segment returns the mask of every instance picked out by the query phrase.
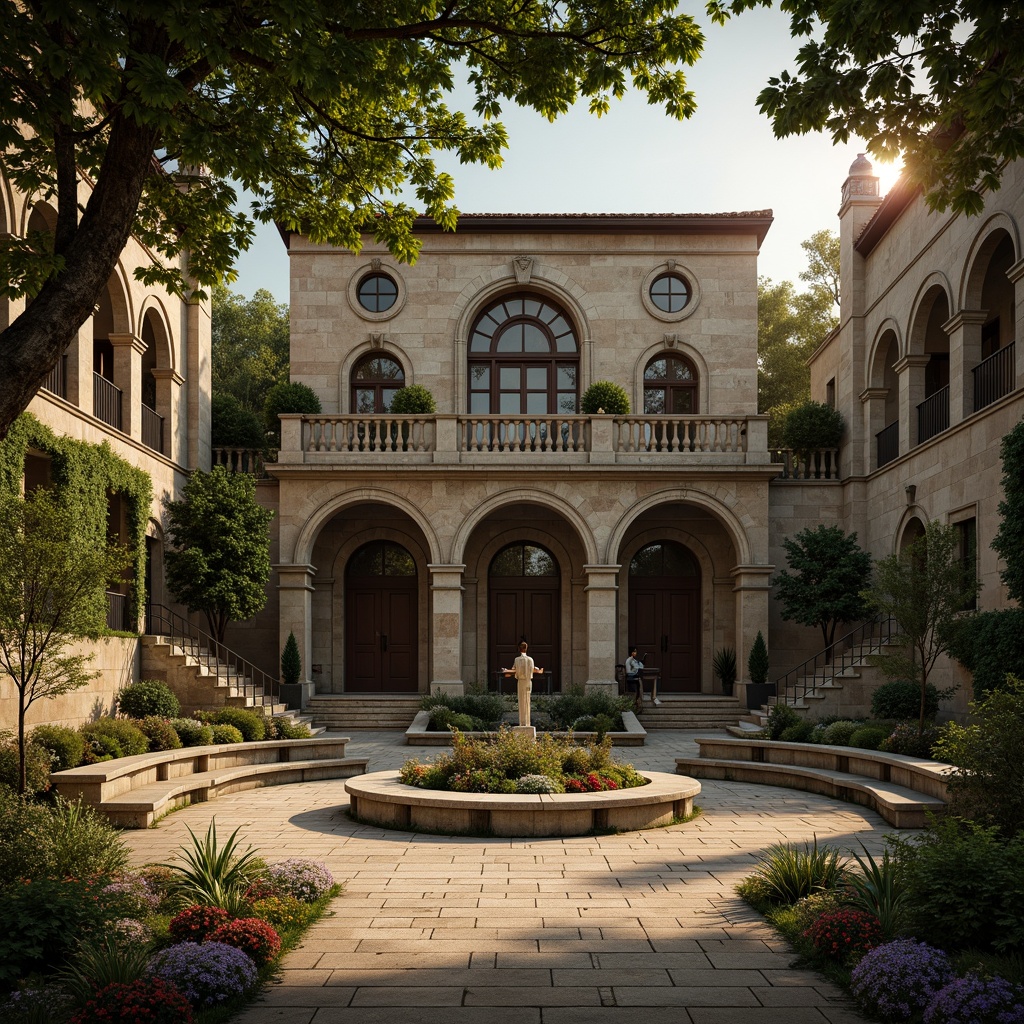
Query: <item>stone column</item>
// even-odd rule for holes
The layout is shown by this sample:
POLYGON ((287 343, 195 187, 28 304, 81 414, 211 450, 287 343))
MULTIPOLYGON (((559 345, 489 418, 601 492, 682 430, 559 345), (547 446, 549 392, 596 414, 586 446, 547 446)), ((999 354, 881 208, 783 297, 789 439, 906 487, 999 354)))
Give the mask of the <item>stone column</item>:
POLYGON ((616 642, 617 599, 619 564, 593 564, 583 566, 588 580, 585 589, 587 600, 588 665, 585 689, 589 691, 604 689, 613 695, 618 694, 614 674, 616 642))
POLYGON ((141 441, 142 435, 142 356, 148 345, 140 338, 130 333, 117 334, 113 333, 108 336, 114 351, 114 384, 121 389, 121 431, 134 439, 141 441))
MULTIPOLYGON (((889 388, 876 387, 864 389, 859 396, 862 405, 865 429, 865 448, 863 465, 866 473, 877 468, 877 443, 876 436, 887 426, 885 414, 889 388)), ((901 442, 906 439, 901 435, 901 442)))
POLYGON ((461 660, 462 632, 463 576, 466 566, 462 564, 428 564, 431 575, 431 651, 432 655, 430 693, 444 692, 461 695, 464 691, 461 660))
POLYGON ((67 358, 66 399, 87 415, 93 415, 94 410, 93 373, 94 358, 93 351, 93 318, 89 317, 79 329, 67 348, 67 358))
POLYGON ((1024 259, 1021 259, 1010 267, 1007 273, 1007 278, 1014 284, 1014 307, 1015 319, 1013 336, 1015 340, 1015 386, 1024 381, 1024 259))
POLYGON ((184 378, 170 367, 154 367, 151 372, 155 380, 156 388, 156 412, 163 417, 163 454, 173 461, 185 463, 183 450, 184 436, 178 427, 178 414, 180 389, 184 382, 184 378))
POLYGON ((279 635, 278 652, 283 651, 289 633, 294 633, 299 647, 302 674, 293 694, 291 687, 282 686, 282 699, 292 707, 303 707, 316 690, 311 678, 312 644, 312 595, 314 591, 313 580, 316 570, 311 564, 277 564, 272 567, 277 571, 279 596, 279 635))
POLYGON ((925 368, 929 361, 929 355, 905 355, 893 365, 898 375, 899 385, 899 415, 901 439, 906 436, 906 447, 901 446, 902 451, 909 451, 918 444, 918 413, 917 408, 925 399, 925 368))
POLYGON ((758 632, 762 632, 771 654, 769 628, 769 601, 770 577, 774 570, 774 565, 737 565, 730 571, 734 581, 733 590, 735 597, 735 627, 738 679, 748 682, 747 661, 758 632))
POLYGON ((941 326, 949 337, 950 380, 949 387, 949 408, 950 426, 954 426, 974 412, 973 368, 982 360, 981 332, 987 316, 986 310, 960 310, 941 326))

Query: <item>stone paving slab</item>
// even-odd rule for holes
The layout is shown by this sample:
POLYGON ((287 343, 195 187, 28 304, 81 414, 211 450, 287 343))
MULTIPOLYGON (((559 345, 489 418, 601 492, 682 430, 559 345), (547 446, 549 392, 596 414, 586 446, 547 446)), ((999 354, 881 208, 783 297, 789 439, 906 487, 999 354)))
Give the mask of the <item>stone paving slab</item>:
MULTIPOLYGON (((705 780, 698 802, 704 814, 690 823, 642 832, 566 839, 504 839, 421 835, 358 825, 346 818, 347 799, 341 781, 324 781, 237 793, 182 809, 152 829, 126 834, 136 863, 170 861, 192 831, 202 835, 211 819, 225 838, 234 828, 270 862, 293 856, 324 860, 346 891, 283 964, 278 981, 237 1018, 238 1024, 727 1024, 865 1024, 836 987, 811 971, 793 968, 790 948, 733 891, 772 843, 812 841, 880 853, 889 828, 875 812, 829 798, 759 785, 705 780)), ((672 771, 676 756, 690 756, 698 733, 655 732, 643 747, 620 752, 640 769, 672 771)), ((351 756, 369 757, 369 771, 397 768, 411 754, 400 733, 362 732, 348 745, 351 756)))

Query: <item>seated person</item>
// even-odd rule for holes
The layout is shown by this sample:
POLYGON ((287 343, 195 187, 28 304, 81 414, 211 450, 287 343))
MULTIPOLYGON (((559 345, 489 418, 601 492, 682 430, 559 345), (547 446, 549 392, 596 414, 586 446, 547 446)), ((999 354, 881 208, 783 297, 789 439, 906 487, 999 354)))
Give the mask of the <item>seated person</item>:
MULTIPOLYGON (((643 704, 643 678, 644 664, 637 659, 637 647, 630 647, 630 652, 625 664, 625 676, 627 687, 635 685, 637 689, 637 705, 643 704)), ((661 701, 657 697, 657 678, 655 677, 652 682, 651 699, 655 705, 660 705, 661 701)))

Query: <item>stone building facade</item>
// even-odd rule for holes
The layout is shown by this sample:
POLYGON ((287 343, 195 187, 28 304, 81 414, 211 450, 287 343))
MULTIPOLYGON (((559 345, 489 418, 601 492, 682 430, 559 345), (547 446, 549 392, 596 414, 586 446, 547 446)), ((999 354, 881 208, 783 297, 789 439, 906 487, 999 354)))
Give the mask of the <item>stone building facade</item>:
POLYGON ((417 223, 423 247, 415 266, 401 266, 372 241, 358 254, 312 243, 299 233, 287 236, 291 271, 291 375, 320 395, 322 415, 284 417, 279 458, 269 469, 277 484, 277 593, 262 621, 277 622, 279 647, 295 632, 309 682, 321 693, 393 693, 488 684, 524 637, 555 685, 607 683, 634 643, 661 669, 664 693, 713 693, 712 653, 724 645, 745 651, 768 624, 768 483, 778 470, 768 460, 766 419, 757 415, 757 253, 772 219, 769 212, 714 215, 468 215, 453 234, 417 223), (580 413, 580 398, 596 381, 613 381, 628 392, 632 414, 580 413), (436 413, 394 416, 388 410, 396 387, 424 385, 436 400, 436 413))

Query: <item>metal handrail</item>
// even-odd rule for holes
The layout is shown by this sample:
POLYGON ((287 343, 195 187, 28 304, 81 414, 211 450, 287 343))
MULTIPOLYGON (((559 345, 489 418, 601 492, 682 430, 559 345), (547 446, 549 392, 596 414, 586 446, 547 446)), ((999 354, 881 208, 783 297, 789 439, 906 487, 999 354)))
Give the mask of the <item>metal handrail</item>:
POLYGON ((194 658, 220 681, 238 688, 244 695, 252 697, 254 703, 264 708, 275 703, 275 694, 278 690, 278 680, 246 660, 182 616, 159 604, 147 603, 146 608, 146 633, 150 635, 166 636, 172 644, 181 647, 189 656, 194 658))
POLYGON ((841 674, 863 658, 861 653, 854 654, 854 649, 867 643, 881 645, 887 643, 897 631, 896 620, 891 617, 879 617, 863 624, 835 641, 833 645, 789 671, 775 681, 775 696, 769 699, 769 703, 778 703, 787 699, 789 687, 793 686, 793 698, 798 701, 802 699, 812 690, 841 674))

